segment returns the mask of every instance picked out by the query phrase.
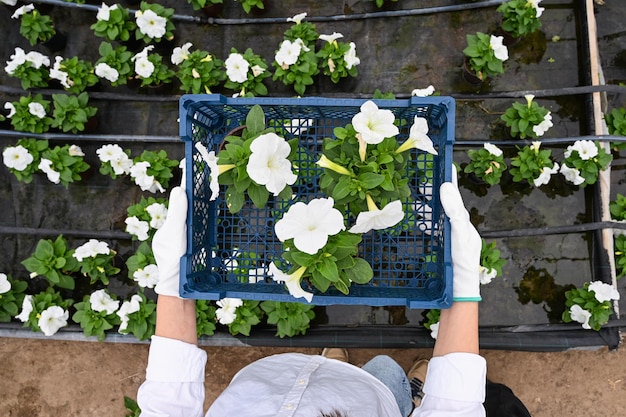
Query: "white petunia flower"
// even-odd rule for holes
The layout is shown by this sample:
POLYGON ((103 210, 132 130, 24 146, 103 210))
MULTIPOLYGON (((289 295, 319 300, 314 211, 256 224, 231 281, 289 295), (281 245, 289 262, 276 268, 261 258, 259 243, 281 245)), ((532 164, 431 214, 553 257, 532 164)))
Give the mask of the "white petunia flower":
POLYGON ((360 59, 356 54, 356 46, 354 42, 350 42, 349 44, 349 48, 344 55, 344 60, 346 64, 346 68, 349 70, 353 67, 354 67, 360 64, 360 59))
POLYGON ((90 240, 76 249, 72 256, 80 262, 82 262, 85 258, 94 257, 94 258, 101 254, 106 255, 110 254, 110 250, 108 246, 108 243, 96 240, 97 239, 90 239, 90 240))
POLYGON ((379 109, 377 105, 372 101, 366 101, 360 108, 360 112, 355 115, 352 119, 352 125, 359 135, 359 139, 369 144, 377 144, 381 142, 386 138, 396 136, 399 132, 398 127, 394 125, 395 118, 394 114, 388 109, 379 109))
POLYGON ((146 10, 144 13, 140 10, 135 13, 136 23, 141 33, 153 39, 158 39, 164 36, 166 32, 167 18, 157 15, 153 10, 146 10))
POLYGON ((27 61, 27 56, 24 50, 20 47, 16 47, 13 54, 10 56, 10 60, 5 62, 8 64, 5 67, 5 72, 10 75, 13 75, 16 69, 27 61))
POLYGON ((272 262, 269 266, 268 275, 271 276, 274 281, 279 282, 284 282, 287 287, 289 294, 296 298, 305 298, 308 303, 312 302, 313 294, 302 289, 300 282, 302 276, 306 270, 306 267, 301 267, 292 274, 287 274, 282 271, 272 262))
POLYGON ((539 8, 539 3, 543 0, 528 0, 528 2, 534 9, 535 7, 536 14, 536 18, 542 17, 541 16, 542 14, 545 9, 546 8, 540 7, 539 8))
POLYGON ((130 300, 124 301, 119 309, 116 313, 121 319, 121 323, 118 329, 118 333, 123 333, 126 331, 129 319, 129 315, 136 312, 140 310, 140 305, 143 299, 138 294, 134 294, 130 300))
POLYGON ((133 216, 125 219, 126 227, 125 231, 130 234, 137 236, 139 241, 143 241, 147 240, 149 236, 148 234, 149 226, 148 222, 140 220, 137 216, 133 216))
POLYGON ((105 289, 102 289, 95 291, 91 294, 89 299, 91 308, 94 311, 99 312, 106 311, 107 315, 113 314, 119 307, 120 301, 114 299, 109 295, 105 289))
POLYGON ((574 144, 569 146, 564 153, 565 158, 569 158, 573 151, 577 151, 579 156, 583 160, 588 160, 593 158, 598 155, 598 148, 594 142, 590 140, 577 140, 574 144))
POLYGON ((533 180, 534 186, 538 187, 549 183, 551 176, 559 171, 559 164, 555 162, 553 167, 544 167, 542 168, 539 176, 533 180))
POLYGON ((49 78, 58 80, 61 83, 63 87, 67 88, 71 88, 74 83, 69 77, 67 72, 61 70, 61 64, 64 58, 60 56, 55 56, 55 62, 52 68, 49 73, 49 78))
POLYGON ((243 300, 236 298, 225 298, 215 302, 219 307, 215 313, 219 323, 226 325, 231 324, 235 320, 236 316, 236 309, 243 305, 243 300))
POLYGON ((237 83, 244 83, 247 79, 247 75, 250 65, 248 61, 240 54, 236 53, 231 53, 225 62, 226 72, 228 77, 230 81, 237 83))
POLYGON ((495 145, 494 145, 490 143, 484 143, 483 147, 491 154, 495 156, 500 156, 503 154, 502 150, 495 145))
POLYGON ((20 7, 17 9, 15 11, 11 17, 11 18, 16 19, 20 18, 22 15, 30 12, 34 10, 34 6, 33 4, 29 4, 20 7))
POLYGON ((296 41, 292 42, 289 40, 284 40, 281 44, 275 56, 275 60, 281 68, 285 70, 291 65, 296 63, 300 54, 302 50, 302 43, 296 41))
POLYGON ((588 289, 589 291, 593 291, 596 299, 600 302, 615 300, 620 300, 620 295, 618 290, 611 285, 600 281, 594 281, 589 284, 588 289))
POLYGON ((9 118, 13 117, 15 115, 16 111, 16 109, 12 102, 6 102, 4 105, 4 109, 7 110, 9 110, 9 114, 5 117, 9 118))
POLYGON ((564 175, 565 179, 575 185, 579 185, 585 182, 585 178, 580 175, 580 171, 575 168, 571 168, 563 163, 560 169, 560 173, 564 175))
POLYGON ((36 51, 29 51, 25 56, 26 61, 31 63, 34 68, 38 69, 43 66, 50 67, 50 58, 47 56, 40 53, 36 51))
POLYGON ((2 294, 6 293, 11 290, 11 284, 8 279, 7 275, 3 273, 0 273, 0 294, 2 294))
POLYGON ((506 61, 509 57, 508 51, 507 47, 503 43, 503 36, 498 36, 490 35, 490 46, 494 53, 495 57, 501 61, 506 61))
POLYGON ((0 4, 1 3, 11 6, 15 6, 17 2, 17 0, 0 0, 0 4))
POLYGON ((293 185, 298 177, 292 171, 291 161, 288 158, 291 151, 290 145, 281 137, 273 133, 266 133, 254 139, 250 145, 251 154, 246 167, 246 171, 251 179, 260 185, 264 185, 274 196, 278 195, 287 185, 293 185))
POLYGON ((435 91, 435 89, 433 85, 429 85, 428 87, 421 89, 416 89, 412 90, 411 95, 413 96, 420 97, 424 97, 431 96, 435 91))
POLYGON ((72 156, 85 156, 84 152, 82 150, 78 145, 71 145, 68 150, 69 155, 72 156))
POLYGON ((570 315, 573 320, 582 324, 583 329, 591 329, 589 324, 589 320, 591 317, 591 313, 580 306, 575 304, 570 307, 570 315))
POLYGON ((302 12, 304 13, 300 13, 292 17, 288 17, 287 20, 287 22, 293 22, 297 24, 300 24, 303 19, 307 16, 307 12, 302 12))
POLYGON ((163 224, 167 215, 168 211, 165 205, 161 203, 154 203, 146 207, 146 211, 148 212, 151 217, 150 226, 155 229, 159 229, 163 224))
POLYGON ((125 153, 118 158, 110 162, 110 163, 116 175, 129 174, 131 169, 133 166, 133 161, 125 153))
POLYGON ((118 70, 112 67, 105 63, 100 63, 95 66, 95 73, 98 77, 106 79, 111 82, 116 82, 119 78, 119 74, 118 70))
POLYGON ((430 335, 433 339, 437 339, 438 336, 439 322, 435 323, 430 325, 430 335))
POLYGON ((430 138, 427 134, 429 130, 427 120, 422 117, 414 116, 414 122, 410 130, 409 138, 396 150, 397 153, 401 153, 409 149, 415 148, 429 153, 434 155, 438 155, 438 152, 436 151, 430 138))
POLYGON ((372 230, 381 230, 395 225, 403 219, 405 214, 402 208, 402 204, 400 200, 393 201, 389 203, 381 209, 378 209, 368 193, 366 196, 370 210, 359 213, 356 220, 356 224, 349 229, 349 233, 366 233, 372 230))
POLYGON ((157 265, 151 264, 141 269, 136 270, 133 274, 133 279, 138 283, 140 287, 145 288, 153 288, 157 283, 159 279, 159 271, 157 265))
POLYGON ((135 60, 135 73, 143 78, 149 78, 153 73, 155 69, 155 65, 146 57, 142 56, 135 60))
POLYGON ((47 178, 52 182, 56 184, 60 183, 60 173, 56 171, 52 168, 52 161, 44 158, 41 158, 38 168, 47 175, 47 178))
POLYGON ((65 310, 59 306, 51 306, 42 312, 40 317, 38 321, 38 325, 42 332, 47 336, 51 336, 58 332, 59 329, 67 325, 67 321, 69 317, 69 312, 65 310))
POLYGON ((158 189, 161 193, 165 191, 159 182, 155 180, 154 176, 148 175, 147 170, 149 166, 150 168, 150 163, 146 161, 142 161, 133 165, 130 169, 130 174, 136 184, 144 191, 156 192, 158 189))
POLYGON ((46 113, 45 109, 41 103, 36 102, 32 102, 28 104, 29 113, 41 119, 45 117, 46 113))
POLYGON ((29 319, 29 317, 33 310, 34 309, 33 304, 33 296, 31 295, 25 295, 22 305, 22 310, 19 315, 15 317, 22 322, 27 322, 29 319))
POLYGON ((6 166, 11 169, 18 171, 22 171, 25 169, 33 162, 34 158, 29 152, 28 150, 21 145, 18 145, 14 147, 8 147, 4 149, 3 154, 3 161, 6 166))
POLYGON ((319 39, 326 41, 330 43, 336 43, 336 40, 342 38, 343 38, 343 34, 336 32, 331 33, 333 34, 328 35, 324 34, 320 34, 319 37, 319 39))
POLYGON ((118 8, 118 7, 117 3, 110 7, 104 3, 103 2, 100 8, 99 8, 97 12, 96 19, 99 21, 109 21, 110 17, 110 11, 114 10, 118 8))
POLYGON ((251 70, 254 77, 257 77, 262 74, 267 70, 258 65, 255 65, 251 67, 251 70))
POLYGON ((290 206, 288 210, 280 220, 275 223, 275 233, 279 240, 283 242, 289 239, 294 239, 294 244, 299 250, 312 255, 316 253, 328 243, 328 237, 336 234, 345 229, 343 214, 338 210, 333 207, 334 203, 333 197, 327 198, 317 198, 312 200, 308 203, 298 202, 290 206))
POLYGON ((553 126, 552 117, 550 112, 548 112, 542 121, 537 125, 533 126, 532 130, 539 137, 544 135, 547 130, 553 126))
POLYGON ((127 155, 124 151, 119 145, 115 144, 107 144, 99 148, 96 152, 101 162, 111 162, 119 158, 123 155, 127 155))
POLYGON ((185 61, 189 56, 190 52, 189 51, 192 46, 192 43, 188 42, 181 47, 175 47, 171 55, 170 59, 173 65, 178 65, 185 61))
POLYGON ((486 268, 481 265, 479 268, 479 278, 480 284, 485 285, 490 283, 497 275, 497 270, 492 268, 486 268))

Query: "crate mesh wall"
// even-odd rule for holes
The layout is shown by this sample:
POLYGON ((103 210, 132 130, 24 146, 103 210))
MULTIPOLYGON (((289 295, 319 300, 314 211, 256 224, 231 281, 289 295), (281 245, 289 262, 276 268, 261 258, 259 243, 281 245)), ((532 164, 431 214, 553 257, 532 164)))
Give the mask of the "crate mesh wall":
MULTIPOLYGON (((259 98, 253 99, 232 99, 217 95, 188 95, 181 98, 181 137, 186 143, 186 149, 191 226, 187 255, 183 258, 181 271, 181 296, 199 299, 218 299, 226 297, 261 300, 302 301, 289 295, 284 284, 275 282, 266 275, 269 263, 281 259, 282 245, 274 233, 273 226, 295 201, 307 201, 319 197, 327 197, 318 187, 319 176, 323 169, 314 164, 321 155, 322 139, 333 136, 333 128, 347 125, 365 100, 312 98, 298 99, 259 98), (271 196, 266 207, 260 210, 247 202, 239 213, 231 214, 226 206, 223 185, 217 199, 211 202, 207 168, 194 146, 198 141, 217 154, 223 139, 230 132, 243 124, 250 108, 256 104, 262 105, 267 125, 272 126, 287 140, 298 138, 299 144, 296 160, 291 162, 298 167, 298 179, 292 186, 294 193, 292 200, 286 201, 271 196)), ((358 254, 371 264, 375 278, 367 285, 352 284, 349 295, 343 295, 332 287, 324 294, 302 281, 303 288, 314 293, 313 304, 407 305, 412 308, 439 308, 448 306, 451 301, 451 279, 449 256, 449 245, 445 246, 444 217, 438 198, 438 186, 450 176, 454 120, 454 100, 444 97, 404 100, 389 100, 375 101, 379 107, 391 110, 400 126, 399 143, 406 141, 415 116, 428 118, 429 135, 439 153, 436 157, 413 148, 407 170, 413 196, 403 203, 405 218, 393 228, 365 233, 358 254)), ((354 217, 346 214, 347 228, 354 224, 354 217)))

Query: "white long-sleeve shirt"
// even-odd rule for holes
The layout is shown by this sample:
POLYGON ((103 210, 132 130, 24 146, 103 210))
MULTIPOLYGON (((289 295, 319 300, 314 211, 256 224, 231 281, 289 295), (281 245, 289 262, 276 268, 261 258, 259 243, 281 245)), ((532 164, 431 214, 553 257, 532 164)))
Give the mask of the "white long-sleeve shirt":
MULTIPOLYGON (((313 416, 336 409, 354 417, 377 416, 400 417, 400 411, 391 391, 381 382, 370 374, 355 366, 319 356, 294 353, 286 353, 261 359, 247 366, 237 373, 229 385, 210 407, 205 417, 263 417, 267 416, 290 417, 313 416)), ((138 393, 138 402, 144 417, 202 417, 204 413, 204 374, 206 363, 206 352, 194 345, 172 339, 154 336, 150 349, 146 378, 138 393)), ((474 354, 457 353, 431 359, 424 391, 426 395, 421 406, 413 412, 412 417, 441 416, 464 416, 481 417, 485 415, 484 407, 486 365, 483 358, 474 354)))

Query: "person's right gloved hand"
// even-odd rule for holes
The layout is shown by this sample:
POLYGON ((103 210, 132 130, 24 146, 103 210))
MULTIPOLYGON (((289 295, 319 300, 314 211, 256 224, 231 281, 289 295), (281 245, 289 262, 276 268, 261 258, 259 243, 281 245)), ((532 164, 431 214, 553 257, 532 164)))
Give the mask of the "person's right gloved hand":
POLYGON ((447 216, 449 217, 451 226, 451 244, 453 275, 453 297, 455 302, 462 301, 476 302, 481 301, 479 276, 482 239, 470 221, 470 216, 465 207, 456 182, 456 174, 452 182, 443 183, 440 188, 440 200, 447 216))

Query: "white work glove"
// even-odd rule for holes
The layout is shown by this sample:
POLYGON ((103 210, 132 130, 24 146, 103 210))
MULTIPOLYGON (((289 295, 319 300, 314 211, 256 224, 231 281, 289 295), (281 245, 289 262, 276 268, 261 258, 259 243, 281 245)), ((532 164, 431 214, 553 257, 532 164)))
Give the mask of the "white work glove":
POLYGON ((450 218, 451 230, 451 248, 453 272, 453 295, 454 301, 467 301, 474 302, 481 301, 479 274, 482 239, 470 221, 470 217, 465 207, 456 183, 456 174, 452 182, 443 183, 440 188, 440 200, 446 214, 450 218))
POLYGON ((187 245, 186 230, 187 209, 188 205, 187 196, 185 190, 185 173, 183 169, 183 175, 180 186, 175 187, 171 190, 170 195, 167 216, 163 225, 158 229, 153 238, 152 244, 152 248, 156 261, 159 272, 159 278, 155 288, 156 294, 180 297, 179 289, 180 273, 180 258, 185 254, 187 245))

